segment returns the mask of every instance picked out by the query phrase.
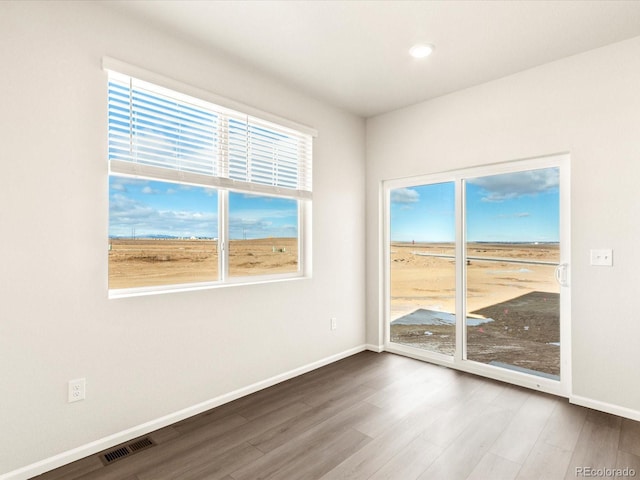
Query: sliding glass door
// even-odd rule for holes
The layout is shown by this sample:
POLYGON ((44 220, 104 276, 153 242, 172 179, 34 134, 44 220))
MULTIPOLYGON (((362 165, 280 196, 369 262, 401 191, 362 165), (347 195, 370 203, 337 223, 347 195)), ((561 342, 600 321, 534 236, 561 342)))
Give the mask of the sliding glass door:
POLYGON ((568 156, 562 155, 405 180, 387 182, 384 189, 387 196, 386 261, 388 272, 386 278, 387 348, 465 370, 560 394, 567 391, 568 379, 569 291, 568 278, 568 156))

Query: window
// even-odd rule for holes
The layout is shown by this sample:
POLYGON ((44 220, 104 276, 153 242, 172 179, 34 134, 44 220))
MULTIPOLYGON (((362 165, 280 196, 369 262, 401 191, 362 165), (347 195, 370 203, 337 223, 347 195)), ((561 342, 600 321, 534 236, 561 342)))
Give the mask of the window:
POLYGON ((311 212, 311 164, 312 134, 254 116, 109 70, 108 106, 109 210, 109 296, 114 296, 234 283, 279 279, 306 275, 303 247, 305 243, 304 217, 311 212))

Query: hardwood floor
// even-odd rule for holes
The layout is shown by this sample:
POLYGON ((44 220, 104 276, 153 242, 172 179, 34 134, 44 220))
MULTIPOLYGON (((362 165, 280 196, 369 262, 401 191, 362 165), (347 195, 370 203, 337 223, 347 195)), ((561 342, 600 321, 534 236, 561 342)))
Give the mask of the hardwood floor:
POLYGON ((640 423, 569 404, 567 400, 477 377, 393 354, 364 352, 149 434, 157 445, 106 466, 95 455, 40 476, 37 480, 136 480, 377 479, 495 480, 506 479, 564 479, 588 476, 586 469, 632 469, 640 476, 640 423))

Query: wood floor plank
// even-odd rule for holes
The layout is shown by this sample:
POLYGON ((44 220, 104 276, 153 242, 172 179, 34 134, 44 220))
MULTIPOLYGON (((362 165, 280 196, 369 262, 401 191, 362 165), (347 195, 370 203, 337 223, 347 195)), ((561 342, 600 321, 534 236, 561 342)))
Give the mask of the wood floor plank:
MULTIPOLYGON (((521 467, 519 463, 514 462, 489 452, 482 457, 482 458, 475 468, 467 478, 467 480, 485 480, 489 479, 494 480, 512 480, 516 478, 521 467)), ((547 480, 551 480, 546 477, 538 477, 547 480)))
POLYGON ((314 406, 322 404, 346 391, 356 386, 365 386, 377 390, 383 389, 394 383, 403 381, 409 375, 416 371, 420 371, 424 374, 424 370, 420 370, 420 362, 412 361, 405 365, 397 369, 398 361, 390 356, 384 356, 384 361, 376 361, 369 364, 362 364, 358 366, 356 370, 349 370, 345 367, 340 375, 331 379, 332 383, 327 383, 320 385, 315 390, 305 386, 306 395, 301 400, 314 406))
POLYGON ((539 438, 548 444, 556 446, 564 450, 572 451, 575 447, 587 416, 588 409, 580 406, 570 404, 567 400, 561 399, 556 402, 556 405, 539 438))
POLYGON ((331 470, 336 465, 360 450, 364 446, 369 443, 371 439, 365 435, 352 429, 348 430, 332 438, 331 441, 321 443, 316 445, 305 454, 294 457, 281 468, 267 477, 255 477, 256 479, 263 478, 283 480, 299 479, 302 480, 315 480, 322 477, 326 472, 331 470))
POLYGON ((443 452, 418 479, 423 480, 441 479, 454 480, 464 480, 469 476, 492 445, 505 429, 509 423, 513 414, 507 410, 491 406, 487 408, 484 414, 475 418, 443 452))
POLYGON ((455 371, 456 375, 452 376, 450 380, 442 385, 441 388, 434 388, 432 392, 424 397, 425 402, 433 406, 444 410, 453 409, 467 402, 472 397, 475 392, 483 386, 483 379, 467 374, 455 371))
POLYGON ((621 428, 622 418, 612 414, 591 409, 587 409, 587 414, 586 421, 590 422, 596 425, 609 427, 619 429, 621 428))
POLYGON ((348 408, 353 404, 369 396, 373 391, 370 387, 356 386, 349 392, 343 396, 334 398, 317 407, 312 408, 253 437, 248 442, 266 454, 267 453, 299 436, 315 426, 320 424, 348 408))
MULTIPOLYGON (((403 383, 400 388, 396 385, 391 389, 385 389, 365 399, 366 402, 375 405, 381 409, 380 414, 354 427, 356 429, 373 438, 377 437, 383 432, 398 425, 402 420, 411 414, 417 409, 426 405, 425 399, 433 392, 436 387, 431 383, 427 381, 420 381, 416 378, 411 378, 409 382, 403 383)), ((440 408, 429 406, 428 408, 440 414, 444 413, 440 408)))
POLYGON ((359 445, 364 441, 370 441, 369 437, 352 429, 352 425, 364 418, 379 413, 378 407, 360 402, 310 429, 286 443, 271 451, 245 467, 231 473, 232 477, 237 480, 251 480, 271 478, 277 475, 278 471, 285 468, 292 462, 296 462, 315 457, 318 450, 334 443, 336 438, 340 437, 349 430, 358 434, 349 433, 344 442, 352 441, 359 445))
POLYGON ((623 475, 619 475, 619 477, 623 476, 632 477, 640 475, 640 456, 635 455, 621 450, 619 450, 617 456, 615 468, 623 470, 623 475), (635 471, 635 475, 630 474, 631 470, 635 471))
POLYGON ((532 393, 530 391, 511 385, 505 385, 505 387, 501 393, 494 398, 493 404, 507 409, 515 411, 519 410, 532 393))
POLYGON ((590 411, 588 414, 568 467, 565 479, 571 479, 575 478, 577 469, 591 468, 595 469, 606 468, 612 468, 615 464, 616 466, 620 433, 620 418, 614 418, 607 414, 601 414, 597 412, 590 411))
POLYGON ((148 435, 151 439, 151 440, 157 444, 161 444, 166 442, 179 436, 180 434, 174 426, 169 426, 152 432, 148 435))
MULTIPOLYGON (((423 404, 416 398, 408 395, 408 400, 414 400, 410 402, 403 398, 402 403, 393 407, 385 408, 381 408, 379 414, 375 416, 366 419, 354 426, 355 429, 372 438, 376 438, 388 430, 396 428, 399 423, 405 418, 410 415, 423 404)), ((433 411, 441 415, 445 412, 435 407, 429 407, 433 411)))
POLYGON ((491 452, 516 463, 523 464, 546 424, 555 406, 556 400, 548 395, 540 394, 531 394, 516 413, 509 425, 491 448, 491 452))
POLYGON ((349 479, 354 480, 366 480, 404 449, 413 441, 425 432, 434 421, 441 415, 441 411, 429 406, 424 406, 410 414, 373 440, 360 450, 349 457, 326 474, 323 480, 349 479))
POLYGON ((467 398, 468 401, 477 401, 502 406, 509 409, 509 406, 504 404, 504 400, 502 403, 497 399, 506 392, 509 386, 503 383, 486 379, 484 379, 483 383, 470 394, 467 398))
POLYGON ((340 397, 347 394, 356 387, 360 385, 360 382, 353 381, 351 378, 346 377, 336 381, 330 385, 323 385, 319 388, 315 388, 306 392, 300 400, 311 406, 319 406, 337 397, 340 397))
POLYGON ((205 429, 209 432, 223 433, 227 431, 232 430, 249 422, 247 419, 239 415, 233 413, 218 419, 216 415, 208 416, 204 416, 199 418, 198 422, 189 422, 186 427, 184 425, 180 424, 174 427, 174 430, 181 434, 194 431, 201 429, 205 429))
POLYGON ((311 407, 303 403, 295 403, 283 407, 244 424, 228 432, 210 432, 208 428, 199 429, 193 432, 189 437, 189 448, 195 443, 199 444, 206 442, 219 451, 223 451, 246 442, 248 443, 252 437, 284 423, 290 419, 309 411, 311 407))
POLYGON ((250 421, 260 417, 278 409, 283 408, 291 404, 300 402, 305 403, 303 399, 305 395, 304 392, 299 392, 291 393, 287 392, 286 394, 276 395, 270 398, 265 399, 249 405, 236 411, 236 414, 241 416, 250 421))
POLYGON ((317 373, 312 375, 306 374, 297 382, 287 381, 257 392, 232 402, 235 406, 234 412, 247 418, 252 419, 268 412, 268 408, 277 403, 280 405, 290 402, 305 401, 301 398, 306 395, 308 391, 315 388, 328 389, 333 389, 336 382, 342 382, 347 372, 340 370, 335 370, 322 374, 317 373))
MULTIPOLYGON (((483 417, 497 407, 494 407, 490 404, 478 401, 469 401, 465 402, 457 402, 455 407, 447 410, 431 425, 429 431, 430 433, 429 438, 431 442, 445 448, 465 431, 471 425, 479 418, 483 417)), ((508 412, 509 419, 513 413, 508 412)))
POLYGON ((424 372, 420 365, 422 362, 413 359, 409 362, 400 362, 393 356, 386 356, 382 359, 370 365, 368 370, 363 370, 362 375, 360 371, 353 371, 352 377, 361 384, 376 389, 382 389, 388 386, 392 383, 416 371, 424 372))
POLYGON ((627 419, 622 419, 621 426, 620 440, 619 449, 625 452, 638 456, 640 456, 640 422, 627 419))
POLYGON ((560 480, 564 479, 572 456, 572 451, 563 449, 555 445, 551 445, 540 439, 536 444, 524 464, 517 477, 517 480, 537 480, 541 479, 550 480, 560 480))
POLYGON ((206 444, 165 461, 161 460, 154 466, 138 474, 139 480, 198 480, 202 479, 213 480, 221 479, 228 475, 235 470, 263 456, 262 452, 247 443, 244 443, 222 453, 212 449, 206 444))
POLYGON ((370 478, 370 480, 414 480, 428 468, 442 452, 443 448, 429 441, 428 432, 419 436, 394 456, 376 472, 370 478))
POLYGON ((384 388, 379 389, 376 393, 367 398, 367 402, 382 408, 402 408, 402 402, 410 403, 414 402, 416 398, 423 400, 432 392, 447 383, 445 382, 438 382, 423 372, 417 372, 412 374, 403 376, 396 381, 390 383, 384 388))

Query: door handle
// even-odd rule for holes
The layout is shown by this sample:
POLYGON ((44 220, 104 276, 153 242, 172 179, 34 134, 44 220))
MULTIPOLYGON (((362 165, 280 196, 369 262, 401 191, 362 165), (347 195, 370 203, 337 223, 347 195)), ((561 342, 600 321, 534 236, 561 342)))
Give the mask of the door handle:
POLYGON ((555 270, 555 277, 557 282, 560 286, 567 287, 568 285, 567 277, 568 265, 567 263, 558 264, 555 270))

